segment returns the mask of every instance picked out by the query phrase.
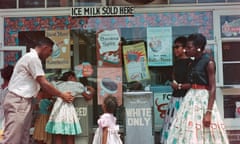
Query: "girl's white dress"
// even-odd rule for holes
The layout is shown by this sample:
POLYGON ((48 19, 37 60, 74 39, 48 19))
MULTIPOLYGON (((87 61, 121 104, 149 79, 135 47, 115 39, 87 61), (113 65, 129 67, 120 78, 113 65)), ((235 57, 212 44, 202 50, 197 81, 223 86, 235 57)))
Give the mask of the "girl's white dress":
MULTIPOLYGON (((54 134, 71 135, 76 135, 81 133, 82 132, 79 119, 78 119, 76 111, 73 104, 72 103, 68 103, 62 100, 61 98, 57 97, 56 102, 55 102, 51 113, 45 129, 48 133, 54 134)), ((70 93, 74 96, 81 95, 82 92, 84 92, 84 87, 81 83, 77 82, 70 81, 66 81, 64 82, 57 82, 56 84, 56 88, 63 92, 72 92, 70 93)))
POLYGON ((102 114, 98 120, 98 126, 99 126, 96 130, 93 140, 93 143, 91 144, 102 144, 102 132, 104 127, 108 127, 108 133, 107 140, 107 144, 122 144, 122 142, 119 133, 118 135, 119 129, 119 125, 116 125, 116 117, 112 116, 114 115, 109 113, 104 113, 103 116, 102 114))

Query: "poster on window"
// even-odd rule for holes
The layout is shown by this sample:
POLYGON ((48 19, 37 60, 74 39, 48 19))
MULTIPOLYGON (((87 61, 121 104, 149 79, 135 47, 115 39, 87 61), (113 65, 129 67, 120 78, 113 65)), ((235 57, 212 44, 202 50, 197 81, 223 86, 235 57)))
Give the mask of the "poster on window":
POLYGON ((98 67, 105 66, 111 67, 120 66, 122 65, 122 60, 121 55, 122 55, 121 51, 120 36, 118 30, 114 29, 116 30, 102 30, 98 32, 97 33, 96 48, 97 46, 97 55, 98 67))
POLYGON ((56 30, 52 31, 46 31, 45 33, 46 37, 47 37, 51 38, 54 42, 53 50, 52 54, 48 59, 47 57, 46 64, 46 69, 67 69, 71 67, 70 47, 70 34, 69 30, 56 30))
POLYGON ((144 42, 140 42, 140 43, 129 45, 124 45, 123 47, 124 63, 127 80, 129 82, 134 81, 138 81, 150 79, 149 70, 147 66, 147 62, 146 55, 145 46, 144 42))
POLYGON ((100 105, 102 104, 105 97, 109 95, 112 95, 117 97, 118 103, 120 105, 122 105, 122 68, 120 67, 98 67, 97 72, 98 78, 97 82, 98 88, 98 104, 100 105))
POLYGON ((164 121, 165 116, 167 112, 168 106, 169 101, 172 95, 172 90, 171 86, 166 86, 160 85, 162 86, 151 86, 150 88, 154 95, 153 94, 154 104, 154 120, 155 130, 161 132, 163 127, 164 121))
POLYGON ((172 28, 170 27, 148 27, 147 30, 147 45, 148 61, 148 65, 151 66, 171 66, 172 64, 173 59, 172 56, 172 28))
POLYGON ((222 38, 233 37, 239 37, 240 35, 240 15, 225 15, 220 17, 221 23, 221 36, 222 38))

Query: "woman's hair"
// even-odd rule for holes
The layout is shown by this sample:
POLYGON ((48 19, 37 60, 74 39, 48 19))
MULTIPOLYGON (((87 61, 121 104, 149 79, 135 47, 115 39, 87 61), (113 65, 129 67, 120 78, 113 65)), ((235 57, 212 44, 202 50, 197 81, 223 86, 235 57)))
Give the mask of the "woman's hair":
POLYGON ((187 39, 185 36, 181 36, 177 37, 174 41, 174 45, 176 43, 181 43, 182 45, 182 47, 186 47, 187 39))
POLYGON ((73 71, 69 71, 64 73, 63 73, 62 77, 59 79, 62 81, 68 81, 68 78, 71 76, 76 77, 75 73, 73 71))
POLYGON ((190 35, 189 36, 187 40, 188 41, 192 41, 194 46, 196 47, 194 48, 200 48, 202 52, 205 48, 206 44, 206 38, 203 34, 199 33, 195 33, 190 35))
POLYGON ((117 100, 117 98, 115 96, 111 95, 107 96, 104 100, 104 104, 106 112, 111 113, 115 113, 118 105, 117 100))
POLYGON ((1 72, 1 76, 4 80, 8 80, 9 81, 11 77, 13 72, 14 66, 10 65, 8 65, 2 69, 1 72))

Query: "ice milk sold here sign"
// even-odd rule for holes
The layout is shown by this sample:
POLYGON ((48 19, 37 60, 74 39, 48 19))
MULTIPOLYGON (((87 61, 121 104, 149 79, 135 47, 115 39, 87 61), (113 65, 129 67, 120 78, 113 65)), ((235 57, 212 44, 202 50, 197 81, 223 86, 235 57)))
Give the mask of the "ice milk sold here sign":
POLYGON ((96 16, 130 16, 134 14, 134 7, 128 6, 102 6, 96 7, 96 6, 94 7, 73 7, 71 10, 71 16, 93 16, 91 17, 96 16))

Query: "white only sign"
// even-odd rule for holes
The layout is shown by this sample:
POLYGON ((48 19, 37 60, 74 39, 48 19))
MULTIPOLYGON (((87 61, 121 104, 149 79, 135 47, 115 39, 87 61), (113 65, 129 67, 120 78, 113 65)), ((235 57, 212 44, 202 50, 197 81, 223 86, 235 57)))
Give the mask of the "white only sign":
POLYGON ((102 6, 98 7, 94 6, 96 7, 73 7, 71 10, 71 16, 93 16, 91 17, 98 16, 132 16, 134 13, 134 7, 128 6, 102 6))

